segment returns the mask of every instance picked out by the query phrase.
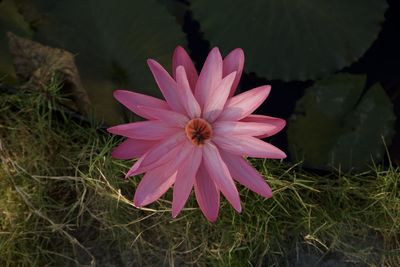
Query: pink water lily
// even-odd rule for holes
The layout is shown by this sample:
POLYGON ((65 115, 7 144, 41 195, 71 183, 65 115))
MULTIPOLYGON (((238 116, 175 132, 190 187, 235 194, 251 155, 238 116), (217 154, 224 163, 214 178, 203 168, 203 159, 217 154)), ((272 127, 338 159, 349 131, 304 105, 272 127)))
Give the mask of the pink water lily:
POLYGON ((148 120, 115 126, 107 129, 111 133, 128 138, 113 150, 112 156, 119 159, 139 158, 125 176, 127 177, 145 173, 135 192, 134 201, 135 206, 140 207, 150 204, 162 196, 173 185, 172 215, 174 218, 181 212, 194 186, 195 197, 205 217, 210 221, 215 221, 219 215, 220 191, 237 212, 241 212, 240 198, 234 180, 266 198, 272 197, 272 191, 264 179, 249 163, 244 157, 281 159, 287 157, 283 151, 259 139, 278 133, 285 125, 284 119, 252 114, 266 99, 271 89, 268 85, 258 87, 240 94, 233 96, 242 73, 244 62, 244 55, 242 49, 235 49, 223 59, 217 47, 211 50, 199 75, 196 70, 191 59, 183 48, 179 46, 175 49, 172 62, 173 77, 156 61, 149 59, 148 64, 165 100, 128 91, 118 90, 114 92, 115 98, 133 112, 148 120))

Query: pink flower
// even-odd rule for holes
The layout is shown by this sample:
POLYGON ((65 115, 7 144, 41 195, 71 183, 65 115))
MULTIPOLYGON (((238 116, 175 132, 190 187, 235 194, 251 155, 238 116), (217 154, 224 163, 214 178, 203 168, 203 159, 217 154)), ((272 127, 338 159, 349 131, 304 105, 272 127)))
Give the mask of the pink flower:
POLYGON ((175 218, 183 208, 193 187, 197 201, 203 213, 209 221, 216 221, 219 211, 220 191, 237 212, 241 212, 241 205, 234 179, 251 190, 267 198, 272 197, 272 192, 262 176, 246 161, 245 157, 281 159, 286 157, 285 153, 270 144, 258 139, 276 134, 286 125, 284 120, 267 116, 250 114, 268 97, 270 86, 261 86, 238 95, 233 96, 243 70, 244 56, 242 49, 236 49, 223 59, 217 47, 211 50, 199 75, 185 50, 178 46, 173 54, 173 77, 156 61, 149 59, 148 65, 166 101, 129 91, 118 90, 114 92, 115 98, 133 112, 148 120, 115 126, 107 129, 111 133, 129 138, 113 150, 112 156, 119 159, 139 158, 125 176, 131 176, 145 173, 135 193, 134 200, 135 206, 140 207, 150 204, 162 196, 173 185, 172 216, 175 218))

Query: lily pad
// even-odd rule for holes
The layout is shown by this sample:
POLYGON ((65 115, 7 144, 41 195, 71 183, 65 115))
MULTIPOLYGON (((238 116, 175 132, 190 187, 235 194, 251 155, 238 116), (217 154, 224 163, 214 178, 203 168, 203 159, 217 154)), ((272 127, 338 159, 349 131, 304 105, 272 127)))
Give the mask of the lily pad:
POLYGON ((304 96, 300 99, 296 105, 295 111, 288 123, 288 134, 290 155, 295 160, 303 160, 306 166, 322 169, 341 168, 346 170, 366 168, 372 161, 377 162, 381 161, 385 153, 385 144, 389 145, 394 133, 395 116, 393 112, 393 105, 381 86, 376 84, 363 93, 366 79, 364 75, 339 74, 318 82, 314 86, 307 89, 304 96))
POLYGON ((225 53, 237 47, 242 47, 246 54, 246 63, 247 71, 253 71, 269 79, 296 80, 304 80, 317 78, 326 73, 340 69, 355 61, 362 56, 376 38, 380 30, 387 4, 385 0, 338 0, 324 1, 318 0, 296 1, 270 0, 235 1, 225 0, 214 1, 210 0, 193 0, 191 4, 194 16, 200 23, 201 29, 212 44, 221 47, 225 53))
POLYGON ((67 50, 76 55, 76 62, 81 75, 83 84, 87 89, 97 115, 111 124, 122 120, 121 110, 115 108, 112 91, 120 87, 160 97, 159 91, 146 64, 147 58, 154 58, 162 64, 170 65, 172 53, 176 45, 185 43, 185 37, 174 17, 169 14, 164 5, 155 0, 139 1, 122 0, 117 3, 106 0, 90 0, 82 1, 78 0, 64 1, 35 0, 39 12, 46 18, 36 25, 38 32, 34 38, 42 43, 67 50))

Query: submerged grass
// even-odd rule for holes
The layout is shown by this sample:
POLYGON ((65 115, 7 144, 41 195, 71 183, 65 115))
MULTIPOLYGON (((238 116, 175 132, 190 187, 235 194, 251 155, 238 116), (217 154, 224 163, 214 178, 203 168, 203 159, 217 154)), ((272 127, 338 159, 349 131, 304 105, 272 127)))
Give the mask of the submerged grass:
MULTIPOLYGON (((136 209, 131 202, 139 178, 127 180, 122 179, 131 162, 114 160, 110 156, 110 150, 119 140, 101 132, 95 124, 84 126, 78 124, 65 115, 52 111, 55 104, 41 93, 20 94, 0 94, 0 266, 72 266, 76 265, 123 266, 311 266, 339 260, 340 264, 330 266, 400 266, 400 168, 375 166, 368 172, 357 174, 342 173, 319 175, 305 171, 299 167, 268 160, 251 160, 268 181, 274 191, 274 198, 266 200, 240 186, 243 214, 238 214, 223 200, 218 222, 210 224, 201 214, 192 195, 181 215, 175 221, 170 217, 171 192, 167 193, 161 200, 145 209, 136 209)), ((46 92, 57 92, 57 86, 50 86, 46 92)))

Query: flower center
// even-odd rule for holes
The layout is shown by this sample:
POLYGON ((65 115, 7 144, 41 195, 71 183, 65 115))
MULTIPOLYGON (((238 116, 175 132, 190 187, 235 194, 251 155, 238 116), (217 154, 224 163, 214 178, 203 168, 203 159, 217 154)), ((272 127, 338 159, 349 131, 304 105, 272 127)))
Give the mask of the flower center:
POLYGON ((185 127, 185 131, 187 136, 192 143, 198 146, 200 146, 204 145, 205 141, 209 139, 211 139, 210 138, 212 134, 212 128, 210 124, 205 120, 200 118, 197 118, 190 120, 185 127))

